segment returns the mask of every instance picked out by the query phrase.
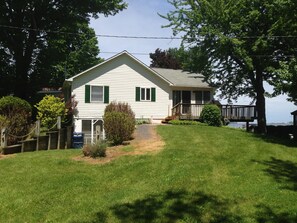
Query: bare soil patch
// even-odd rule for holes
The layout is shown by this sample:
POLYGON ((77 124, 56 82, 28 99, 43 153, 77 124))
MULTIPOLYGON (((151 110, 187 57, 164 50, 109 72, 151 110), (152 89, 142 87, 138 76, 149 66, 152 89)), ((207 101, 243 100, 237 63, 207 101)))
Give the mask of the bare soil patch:
POLYGON ((139 125, 136 129, 133 135, 133 140, 129 141, 132 150, 125 151, 126 146, 121 145, 119 146, 111 147, 107 148, 106 153, 106 157, 93 159, 95 158, 86 157, 82 156, 72 158, 77 161, 84 161, 91 164, 103 164, 108 163, 120 157, 129 155, 131 156, 149 154, 155 154, 162 150, 165 144, 161 137, 157 133, 155 125, 139 125))
POLYGON ((15 156, 15 154, 10 154, 6 155, 0 154, 0 160, 3 159, 10 158, 15 156))

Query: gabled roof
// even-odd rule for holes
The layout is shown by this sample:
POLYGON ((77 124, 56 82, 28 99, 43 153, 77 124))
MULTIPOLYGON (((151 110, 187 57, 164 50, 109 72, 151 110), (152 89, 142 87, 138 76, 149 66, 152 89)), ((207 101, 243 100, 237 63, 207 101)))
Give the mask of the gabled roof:
POLYGON ((169 80, 173 85, 173 86, 180 87, 191 87, 208 88, 212 88, 204 81, 204 77, 201 74, 189 72, 181 70, 168 69, 160 68, 151 68, 154 70, 165 78, 169 80))
POLYGON ((87 73, 92 70, 104 65, 104 64, 112 62, 115 59, 123 55, 125 55, 129 57, 148 70, 166 82, 171 86, 182 87, 188 87, 207 88, 211 89, 213 87, 210 87, 207 83, 203 81, 203 76, 200 74, 179 70, 170 69, 158 68, 152 68, 148 66, 126 51, 124 51, 108 59, 103 62, 96 65, 70 78, 66 79, 66 81, 71 82, 78 77, 87 73))
POLYGON ((117 54, 114 56, 86 70, 70 78, 66 79, 66 81, 71 82, 76 78, 80 76, 85 74, 86 73, 103 65, 110 62, 119 57, 123 55, 126 55, 138 63, 146 69, 153 73, 157 76, 164 80, 166 82, 170 85, 172 85, 172 83, 168 80, 155 71, 153 70, 141 61, 139 60, 135 57, 126 51, 122 51, 121 53, 117 54))

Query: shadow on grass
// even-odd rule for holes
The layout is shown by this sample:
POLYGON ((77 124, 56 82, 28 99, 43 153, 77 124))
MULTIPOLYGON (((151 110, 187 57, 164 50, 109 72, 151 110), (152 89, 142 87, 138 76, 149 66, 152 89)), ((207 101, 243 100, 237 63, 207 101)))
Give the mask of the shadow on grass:
POLYGON ((260 223, 268 223, 266 222, 273 223, 296 223, 297 221, 297 217, 296 213, 295 216, 292 216, 292 213, 288 213, 284 212, 278 213, 275 212, 270 208, 264 205, 260 205, 256 207, 258 211, 257 210, 256 217, 256 221, 260 223))
POLYGON ((275 137, 276 136, 263 135, 255 133, 253 133, 253 135, 254 137, 262 140, 269 143, 277 144, 292 148, 296 148, 297 150, 297 140, 293 140, 288 138, 287 139, 275 137))
POLYGON ((273 177, 278 183, 282 184, 282 188, 297 191, 297 163, 287 160, 286 161, 272 157, 271 156, 271 160, 267 161, 262 161, 258 162, 268 167, 264 170, 268 175, 273 177))
MULTIPOLYGON (((183 220, 186 222, 240 222, 240 217, 230 211, 236 205, 224 200, 218 198, 218 197, 200 192, 193 193, 189 193, 185 191, 168 191, 162 194, 150 195, 142 199, 136 200, 132 202, 114 205, 110 209, 112 215, 120 222, 175 222, 179 220, 183 220)), ((92 222, 107 222, 106 215, 100 211, 92 222)))

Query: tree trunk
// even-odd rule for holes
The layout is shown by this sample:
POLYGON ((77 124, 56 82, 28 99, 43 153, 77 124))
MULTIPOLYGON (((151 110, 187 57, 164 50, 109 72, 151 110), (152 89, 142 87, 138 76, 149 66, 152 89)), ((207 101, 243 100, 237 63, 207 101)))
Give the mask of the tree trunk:
POLYGON ((265 134, 267 133, 266 122, 266 110, 265 97, 264 95, 265 91, 263 85, 263 76, 262 72, 258 71, 256 73, 256 102, 257 116, 258 128, 258 132, 261 134, 265 134))
MULTIPOLYGON (((28 67, 30 66, 27 66, 26 61, 22 55, 18 55, 14 58, 16 58, 16 62, 15 60, 16 66, 16 76, 14 86, 15 86, 14 91, 14 95, 23 99, 27 100, 28 98, 28 67)), ((19 51, 18 53, 20 53, 19 51)))

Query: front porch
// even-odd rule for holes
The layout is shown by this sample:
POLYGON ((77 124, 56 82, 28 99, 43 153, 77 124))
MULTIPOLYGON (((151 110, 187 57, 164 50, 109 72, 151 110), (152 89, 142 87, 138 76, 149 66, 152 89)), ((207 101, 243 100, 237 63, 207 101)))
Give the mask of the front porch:
MULTIPOLYGON (((256 107, 253 105, 218 105, 218 106, 221 110, 221 112, 222 118, 226 119, 231 122, 253 122, 257 117, 256 107)), ((200 115, 205 104, 199 104, 181 103, 177 103, 172 109, 172 115, 175 119, 186 120, 198 120, 200 119, 200 115)))

